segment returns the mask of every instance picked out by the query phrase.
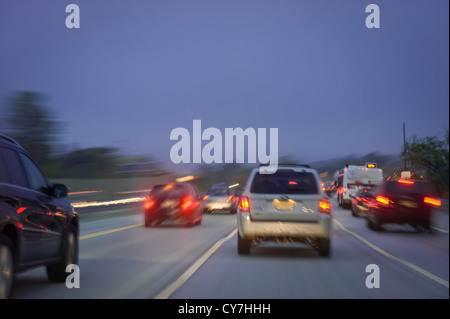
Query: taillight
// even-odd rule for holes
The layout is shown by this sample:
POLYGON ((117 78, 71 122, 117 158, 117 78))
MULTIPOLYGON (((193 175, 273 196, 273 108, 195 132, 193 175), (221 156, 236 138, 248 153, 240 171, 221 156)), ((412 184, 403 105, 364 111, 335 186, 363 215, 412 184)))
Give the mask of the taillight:
POLYGON ((424 197, 424 202, 425 204, 429 204, 435 206, 439 206, 437 207, 441 206, 441 200, 429 197, 424 197))
POLYGON ((320 213, 329 214, 331 209, 331 204, 325 198, 321 198, 323 199, 319 201, 319 211, 320 213))
POLYGON ((242 196, 240 200, 240 205, 239 207, 241 212, 250 212, 250 205, 249 200, 247 196, 242 196))
POLYGON ((227 201, 231 201, 233 197, 234 196, 229 196, 227 199, 227 201))
POLYGON ((206 195, 201 199, 204 201, 206 201, 208 199, 208 195, 206 195))
POLYGON ((156 203, 156 202, 153 197, 149 196, 148 198, 147 196, 145 203, 144 202, 144 207, 145 209, 149 209, 153 207, 156 203))
POLYGON ((399 183, 406 184, 414 184, 414 181, 408 180, 398 180, 399 183))
POLYGON ((385 205, 389 205, 389 198, 382 196, 378 195, 376 198, 376 200, 377 202, 382 204, 385 205))
POLYGON ((347 187, 344 187, 344 188, 343 192, 346 193, 347 191, 347 187))
POLYGON ((187 210, 191 208, 194 204, 194 202, 192 196, 187 196, 183 198, 180 203, 180 208, 183 210, 187 210))

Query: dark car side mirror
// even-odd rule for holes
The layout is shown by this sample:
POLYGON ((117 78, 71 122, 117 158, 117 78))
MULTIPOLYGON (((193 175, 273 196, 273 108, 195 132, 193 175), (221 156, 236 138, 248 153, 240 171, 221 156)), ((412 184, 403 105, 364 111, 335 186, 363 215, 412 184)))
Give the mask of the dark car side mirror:
POLYGON ((56 198, 63 198, 68 196, 69 189, 66 185, 62 184, 53 184, 51 191, 52 196, 56 198))

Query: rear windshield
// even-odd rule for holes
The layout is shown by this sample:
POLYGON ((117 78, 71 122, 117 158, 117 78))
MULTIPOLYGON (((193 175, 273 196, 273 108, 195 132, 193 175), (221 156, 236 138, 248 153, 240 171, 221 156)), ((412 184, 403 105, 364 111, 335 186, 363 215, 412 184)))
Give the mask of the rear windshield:
POLYGON ((178 185, 157 185, 152 189, 151 194, 152 195, 157 198, 175 198, 187 195, 189 194, 189 192, 186 187, 185 187, 178 185))
POLYGON ((273 174, 264 174, 256 173, 253 180, 250 191, 252 193, 284 194, 318 194, 319 191, 314 174, 309 172, 298 172, 291 170, 280 170, 273 174))
POLYGON ((424 182, 419 182, 403 183, 398 181, 396 182, 387 182, 384 188, 388 193, 393 194, 404 194, 425 195, 435 195, 436 193, 435 189, 431 184, 424 182))
POLYGON ((209 189, 207 193, 208 195, 215 196, 226 196, 230 194, 229 190, 225 188, 218 188, 216 189, 209 189))

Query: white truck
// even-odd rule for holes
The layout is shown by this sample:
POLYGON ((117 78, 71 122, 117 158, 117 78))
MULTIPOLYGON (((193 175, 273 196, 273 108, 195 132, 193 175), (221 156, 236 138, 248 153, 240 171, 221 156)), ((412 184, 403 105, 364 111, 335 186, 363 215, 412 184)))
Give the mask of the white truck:
POLYGON ((352 197, 360 190, 371 188, 383 182, 383 170, 378 168, 376 163, 371 162, 364 165, 347 165, 342 169, 338 171, 337 178, 337 199, 339 206, 346 208, 350 207, 352 197))

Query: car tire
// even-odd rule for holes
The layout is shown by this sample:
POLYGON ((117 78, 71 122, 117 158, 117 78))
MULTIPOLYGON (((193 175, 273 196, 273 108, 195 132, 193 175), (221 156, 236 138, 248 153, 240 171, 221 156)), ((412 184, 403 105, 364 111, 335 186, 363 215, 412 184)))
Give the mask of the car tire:
POLYGON ((238 234, 237 237, 237 242, 238 254, 241 255, 246 255, 250 254, 251 245, 251 241, 247 239, 243 238, 238 234))
POLYGON ((319 256, 321 256, 325 257, 330 255, 330 240, 326 238, 321 238, 317 240, 317 248, 319 256))
POLYGON ((66 267, 70 264, 78 264, 78 243, 77 234, 76 230, 74 226, 70 226, 66 235, 61 258, 57 263, 51 264, 46 267, 48 279, 53 282, 63 282, 67 279, 66 267))
POLYGON ((359 216, 356 212, 353 204, 352 203, 351 208, 352 216, 355 217, 359 217, 359 216))
POLYGON ((14 254, 13 245, 9 237, 4 235, 0 235, 0 299, 7 299, 11 297, 13 288, 14 278, 14 254))
POLYGON ((368 228, 375 231, 380 231, 381 229, 381 222, 380 224, 378 220, 374 221, 369 218, 368 217, 367 222, 368 228))

